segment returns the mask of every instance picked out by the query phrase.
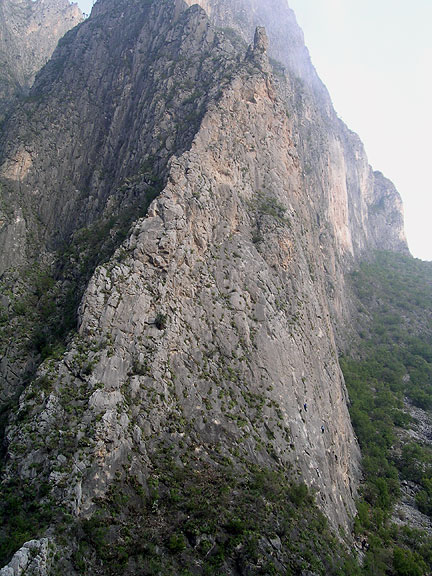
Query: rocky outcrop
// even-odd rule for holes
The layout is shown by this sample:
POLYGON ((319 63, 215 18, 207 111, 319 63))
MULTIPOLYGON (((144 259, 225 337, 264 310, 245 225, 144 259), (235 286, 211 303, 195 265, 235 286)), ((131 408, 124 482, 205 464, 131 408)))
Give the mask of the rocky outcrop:
MULTIPOLYGON (((418 483, 406 479, 401 481, 401 497, 394 510, 392 519, 396 524, 401 525, 408 526, 412 528, 425 531, 432 535, 432 519, 420 511, 416 502, 416 496, 422 488, 418 483)), ((419 445, 430 445, 432 438, 432 416, 430 412, 422 409, 405 398, 404 401, 404 409, 412 418, 411 424, 409 430, 398 429, 398 437, 403 446, 414 440, 419 445)))
POLYGON ((297 24, 294 12, 290 9, 287 0, 185 0, 189 6, 199 4, 206 11, 214 25, 223 30, 235 30, 248 44, 252 40, 255 28, 259 26, 264 26, 270 39, 269 56, 288 67, 293 74, 304 81, 308 86, 312 85, 320 91, 325 100, 330 104, 330 99, 327 91, 315 72, 307 49, 305 45, 303 33, 297 24))
POLYGON ((37 73, 51 56, 60 38, 69 30, 82 21, 83 16, 76 3, 72 4, 67 0, 3 0, 0 6, 0 122, 11 102, 16 95, 27 93, 32 84, 37 73))
POLYGON ((359 455, 349 419, 328 306, 323 265, 316 257, 320 240, 303 193, 301 169, 284 106, 274 88, 265 59, 266 36, 258 30, 254 48, 204 116, 190 149, 171 161, 167 185, 146 216, 135 224, 129 237, 109 263, 96 269, 81 306, 79 335, 61 362, 49 363, 21 400, 16 423, 8 430, 9 454, 17 475, 32 482, 35 461, 41 477, 47 477, 59 502, 67 502, 72 514, 88 516, 94 511, 95 501, 104 497, 126 468, 145 488, 150 478, 152 454, 163 437, 182 461, 191 450, 210 463, 216 450, 238 463, 244 458, 256 463, 289 467, 317 491, 318 500, 333 524, 347 528, 354 509, 359 455), (65 430, 74 430, 74 442, 66 441, 65 430), (45 392, 38 391, 41 379, 46 383, 45 392))
MULTIPOLYGON (((0 275, 7 288, 2 305, 8 325, 14 328, 27 317, 22 301, 14 300, 17 289, 28 290, 43 314, 52 302, 41 297, 69 281, 65 269, 80 274, 87 287, 79 309, 78 331, 55 356, 46 360, 21 396, 7 428, 7 465, 3 479, 19 479, 24 485, 50 487, 41 502, 66 511, 77 522, 91 518, 119 487, 133 486, 148 497, 159 477, 154 460, 165 450, 180 469, 192 460, 216 470, 221 459, 230 463, 235 474, 248 465, 274 467, 310 485, 333 527, 349 531, 359 477, 359 450, 352 431, 336 343, 350 317, 350 301, 343 277, 351 262, 374 247, 406 251, 398 196, 391 184, 370 169, 360 141, 336 117, 327 94, 313 70, 291 11, 284 2, 271 2, 278 20, 259 2, 207 2, 201 7, 180 1, 100 0, 87 21, 67 34, 35 82, 29 97, 7 122, 0 145, 1 223, 0 275), (80 253, 101 236, 117 250, 83 268, 80 253), (32 268, 33 264, 63 273, 48 279, 32 268), (240 37, 212 24, 204 8, 216 25, 223 21, 240 32, 240 37), (267 59, 271 46, 286 68, 267 59), (242 41, 258 23, 252 47, 242 41), (117 235, 119 218, 124 226, 123 235, 117 235)), ((25 347, 3 353, 2 373, 13 374, 2 386, 8 400, 23 379, 18 360, 25 347)))
POLYGON ((52 543, 49 539, 45 538, 39 541, 33 540, 28 542, 18 551, 14 555, 10 563, 5 567, 0 570, 0 576, 23 576, 24 574, 30 576, 48 576, 50 573, 51 563, 54 553, 54 548, 52 543))

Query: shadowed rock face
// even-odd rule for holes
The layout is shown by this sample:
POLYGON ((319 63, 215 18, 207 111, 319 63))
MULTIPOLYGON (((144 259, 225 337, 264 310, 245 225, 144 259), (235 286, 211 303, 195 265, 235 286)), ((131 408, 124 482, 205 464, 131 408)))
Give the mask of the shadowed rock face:
MULTIPOLYGON (((179 1, 98 0, 91 18, 65 36, 31 89, 29 101, 18 108, 6 126, 0 145, 1 229, 0 270, 5 277, 36 262, 53 263, 57 246, 76 239, 76 231, 118 214, 145 198, 151 181, 158 180, 161 191, 146 215, 131 216, 129 234, 113 256, 93 271, 80 306, 78 329, 61 359, 47 359, 21 397, 7 432, 8 467, 5 472, 35 486, 44 481, 54 502, 65 506, 77 519, 90 517, 117 482, 131 480, 147 491, 158 444, 164 440, 180 464, 190 456, 217 468, 216 454, 231 459, 236 471, 246 462, 289 470, 316 490, 317 500, 333 525, 349 530, 359 476, 359 452, 349 419, 344 384, 338 362, 337 336, 343 343, 343 325, 350 320, 350 302, 343 276, 352 261, 376 247, 406 251, 398 194, 390 183, 370 169, 360 141, 336 117, 326 91, 311 68, 300 30, 285 2, 206 2, 202 8, 179 1), (224 21, 249 39, 252 26, 259 25, 251 47, 218 26, 224 21), (286 68, 268 61, 267 48, 283 62, 286 68), (264 7, 274 8, 278 21, 264 7)), ((3 388, 11 395, 11 379, 3 388)))
POLYGON ((21 94, 26 94, 31 86, 37 73, 51 56, 60 38, 69 30, 82 21, 83 16, 76 4, 71 5, 68 0, 3 0, 0 6, 0 120, 15 96, 21 94))
MULTIPOLYGON (((82 226, 91 224, 109 208, 113 210, 130 200, 125 192, 131 180, 140 181, 148 163, 155 176, 163 179, 168 158, 189 147, 210 98, 214 98, 235 65, 237 56, 230 42, 215 36, 203 11, 196 6, 189 12, 186 21, 176 3, 163 1, 160 9, 153 3, 102 3, 94 9, 93 16, 63 39, 51 60, 39 76, 30 94, 30 99, 17 110, 5 128, 1 172, 4 184, 4 201, 8 205, 8 196, 14 198, 18 188, 24 196, 21 209, 25 214, 26 228, 42 234, 41 243, 56 247, 82 226), (193 23, 197 35, 189 35, 185 27, 193 23), (34 221, 35 214, 43 226, 34 221)), ((0 232, 6 238, 23 237, 15 216, 0 232)), ((8 267, 14 244, 26 244, 13 239, 0 262, 0 272, 8 267)), ((25 252, 17 257, 26 260, 25 252)))

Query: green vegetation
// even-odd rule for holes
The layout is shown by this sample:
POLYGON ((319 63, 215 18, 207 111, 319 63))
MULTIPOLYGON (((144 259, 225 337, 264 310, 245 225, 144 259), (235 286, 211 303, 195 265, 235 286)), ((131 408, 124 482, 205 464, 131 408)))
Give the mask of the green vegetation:
POLYGON ((29 483, 17 483, 11 481, 0 486, 0 566, 6 564, 15 552, 27 541, 39 536, 47 527, 53 516, 52 504, 48 496, 49 488, 47 484, 41 484, 36 492, 29 483))
POLYGON ((250 203, 251 207, 256 211, 258 217, 265 215, 271 216, 278 221, 282 223, 288 224, 289 223, 285 216, 286 209, 275 197, 270 194, 260 191, 256 195, 256 197, 253 202, 250 203))
POLYGON ((377 253, 374 258, 364 264, 352 275, 353 285, 358 298, 358 304, 361 340, 353 357, 343 356, 341 363, 351 399, 350 414, 363 453, 364 484, 355 529, 359 536, 367 534, 370 544, 364 567, 364 573, 378 576, 386 574, 404 575, 429 574, 432 556, 432 538, 420 531, 397 527, 391 523, 391 511, 400 494, 400 480, 410 480, 420 485, 416 499, 419 510, 432 517, 432 448, 429 443, 412 440, 405 431, 415 424, 407 409, 405 398, 414 405, 429 411, 432 407, 432 265, 403 256, 389 253, 377 253))
POLYGON ((113 486, 108 497, 100 502, 99 511, 89 520, 82 522, 75 537, 79 544, 73 558, 74 565, 83 575, 92 573, 94 563, 103 567, 104 574, 135 574, 152 575, 192 574, 215 575, 230 573, 235 570, 243 574, 299 574, 306 570, 322 575, 360 574, 355 562, 348 555, 339 541, 331 534, 325 518, 319 511, 305 485, 295 483, 283 472, 249 466, 240 471, 229 465, 191 461, 185 467, 178 467, 172 460, 173 455, 169 445, 161 448, 161 458, 154 462, 154 471, 146 490, 130 477, 126 485, 113 486))
MULTIPOLYGON (((391 523, 392 510, 400 495, 400 480, 414 481, 419 487, 416 497, 417 506, 423 513, 432 516, 432 447, 406 434, 415 423, 407 411, 407 399, 413 405, 430 411, 432 392, 432 347, 431 343, 432 287, 432 267, 403 256, 381 253, 353 274, 353 283, 357 294, 361 338, 352 356, 340 358, 350 394, 352 419, 363 453, 364 484, 354 529, 358 540, 367 539, 368 545, 361 568, 334 536, 314 502, 313 494, 286 471, 231 464, 228 458, 213 454, 206 462, 189 453, 176 454, 172 445, 156 440, 148 485, 143 485, 125 468, 116 478, 107 495, 99 500, 93 517, 71 525, 49 499, 47 485, 42 483, 36 491, 30 484, 2 485, 0 508, 0 559, 4 564, 26 540, 41 536, 53 518, 60 526, 59 543, 75 543, 72 557, 58 559, 58 573, 67 573, 67 561, 80 574, 132 575, 217 575, 235 571, 249 575, 298 574, 308 571, 318 575, 359 576, 427 576, 432 564, 432 538, 422 531, 391 523)), ((56 316, 51 305, 58 281, 41 268, 31 270, 32 301, 15 301, 14 312, 22 320, 28 317, 30 304, 47 324, 56 316)), ((91 356, 85 347, 77 346, 76 364, 83 375, 91 371, 91 356)), ((244 396, 248 410, 260 415, 264 398, 250 393, 244 396)), ((64 390, 65 404, 79 416, 79 404, 64 390)), ((92 262, 89 269, 96 265, 90 252, 74 255, 79 263, 92 262)), ((132 373, 146 374, 146 365, 135 361, 132 373)), ((166 317, 160 312, 154 322, 162 330, 166 324, 166 317)), ((227 379, 237 383, 238 375, 227 367, 227 379)), ((49 387, 49 381, 40 378, 40 388, 49 387)), ((5 325, 6 312, 0 309, 0 321, 5 325)), ((104 256, 103 243, 99 245, 100 258, 104 256)), ((49 343, 53 351, 54 339, 49 343)))
POLYGON ((154 321, 155 325, 159 330, 164 330, 166 326, 167 322, 167 316, 161 313, 159 313, 156 315, 155 322, 154 321))

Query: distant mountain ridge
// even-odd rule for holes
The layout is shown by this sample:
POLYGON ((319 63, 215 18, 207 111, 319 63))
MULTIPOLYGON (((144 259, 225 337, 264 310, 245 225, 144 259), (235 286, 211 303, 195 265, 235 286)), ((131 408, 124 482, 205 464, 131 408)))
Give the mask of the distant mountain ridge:
POLYGON ((70 29, 83 20, 83 16, 76 3, 72 4, 67 0, 2 0, 0 7, 0 121, 8 108, 12 99, 19 94, 26 94, 33 83, 36 74, 51 56, 60 38, 70 29))

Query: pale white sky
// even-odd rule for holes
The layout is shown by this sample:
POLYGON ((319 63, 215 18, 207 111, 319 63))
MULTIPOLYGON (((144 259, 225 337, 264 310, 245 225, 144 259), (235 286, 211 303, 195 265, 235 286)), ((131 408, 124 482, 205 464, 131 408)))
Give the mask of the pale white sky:
POLYGON ((432 35, 430 29, 432 21, 432 0, 288 0, 305 34, 305 40, 318 73, 328 88, 338 115, 363 139, 370 164, 393 181, 401 194, 404 202, 406 229, 410 249, 414 256, 426 260, 432 260, 432 179, 430 174, 432 167, 432 35))
POLYGON ((72 2, 77 3, 80 8, 84 13, 89 14, 90 14, 91 10, 92 7, 95 2, 95 0, 72 0, 72 2))
MULTIPOLYGON (((304 31, 306 43, 317 71, 329 90, 337 113, 363 140, 369 160, 374 169, 381 171, 395 183, 404 201, 407 237, 413 256, 432 261, 432 179, 430 175, 432 168, 432 72, 432 35, 430 28, 432 21, 432 0, 353 0, 288 0, 304 31)), ((77 0, 83 12, 89 13, 94 2, 90 0, 77 0)))

